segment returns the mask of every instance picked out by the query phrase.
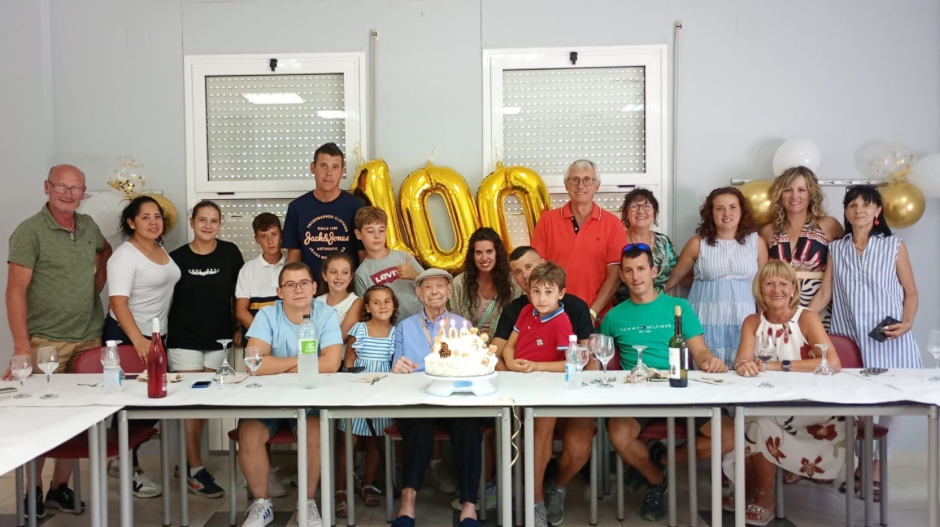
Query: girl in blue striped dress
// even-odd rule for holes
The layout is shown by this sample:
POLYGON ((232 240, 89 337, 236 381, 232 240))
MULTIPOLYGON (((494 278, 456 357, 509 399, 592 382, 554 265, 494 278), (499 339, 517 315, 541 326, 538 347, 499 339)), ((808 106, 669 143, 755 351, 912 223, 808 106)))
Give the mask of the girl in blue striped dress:
POLYGON ((758 269, 769 258, 765 242, 755 233, 755 223, 739 190, 733 187, 714 189, 708 196, 700 209, 701 220, 695 234, 684 247, 665 287, 667 291, 680 284, 690 271, 694 271, 694 279, 688 298, 689 302, 702 324, 706 344, 711 352, 731 367, 737 352, 740 339, 741 325, 746 317, 757 312, 752 290, 753 279, 758 269))
MULTIPOLYGON (((395 318, 400 304, 390 287, 383 285, 375 285, 366 290, 363 296, 364 306, 363 320, 355 324, 349 331, 348 351, 346 357, 346 367, 362 367, 365 373, 380 374, 389 374, 395 343, 395 318)), ((384 429, 392 423, 389 418, 357 418, 352 420, 352 429, 354 445, 360 436, 365 443, 365 471, 362 488, 362 496, 365 505, 371 507, 378 506, 380 490, 374 486, 375 475, 381 461, 380 437, 384 435, 384 429)), ((346 484, 345 463, 340 461, 337 471, 337 487, 336 498, 337 515, 341 517, 345 516, 346 508, 345 488, 346 484)), ((340 460, 346 459, 344 449, 340 448, 338 454, 340 460)), ((345 431, 345 420, 339 420, 338 426, 341 431, 345 431)))
MULTIPOLYGON (((903 242, 891 232, 885 221, 881 194, 874 186, 859 185, 848 188, 843 201, 845 220, 845 236, 830 243, 830 255, 820 291, 808 306, 819 313, 832 300, 832 333, 849 337, 859 346, 864 368, 922 368, 920 352, 910 330, 918 307, 918 296, 908 252, 903 242), (888 316, 901 321, 886 327, 884 333, 887 339, 881 342, 869 336, 869 332, 888 316)), ((889 428, 889 446, 897 436, 900 420, 883 415, 878 422, 889 428)), ((874 473, 876 480, 880 473, 877 464, 874 473)))

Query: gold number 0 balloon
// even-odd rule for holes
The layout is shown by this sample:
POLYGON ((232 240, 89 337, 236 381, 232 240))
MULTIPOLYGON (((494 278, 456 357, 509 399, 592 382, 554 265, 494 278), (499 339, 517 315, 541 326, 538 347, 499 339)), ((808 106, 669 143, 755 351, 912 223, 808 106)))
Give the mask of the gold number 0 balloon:
POLYGON ((400 197, 405 228, 412 242, 412 249, 418 260, 426 267, 440 268, 452 272, 458 272, 462 267, 469 244, 469 239, 480 224, 473 198, 463 177, 451 168, 436 166, 429 162, 426 167, 410 174, 400 186, 400 197), (447 250, 441 248, 432 227, 427 208, 427 201, 433 193, 439 193, 445 202, 455 235, 455 245, 447 250))
POLYGON ((354 195, 363 199, 370 205, 385 211, 389 218, 386 232, 387 240, 387 245, 390 249, 410 252, 401 223, 398 207, 388 167, 384 160, 380 159, 366 162, 357 168, 358 174, 353 181, 351 189, 354 195))
POLYGON ((548 191, 542 179, 535 171, 521 166, 505 167, 498 161, 496 170, 485 178, 478 189, 477 204, 482 225, 491 227, 499 234, 506 246, 507 253, 513 250, 507 226, 505 206, 505 199, 513 193, 518 196, 522 204, 529 233, 532 233, 542 213, 552 208, 548 191))

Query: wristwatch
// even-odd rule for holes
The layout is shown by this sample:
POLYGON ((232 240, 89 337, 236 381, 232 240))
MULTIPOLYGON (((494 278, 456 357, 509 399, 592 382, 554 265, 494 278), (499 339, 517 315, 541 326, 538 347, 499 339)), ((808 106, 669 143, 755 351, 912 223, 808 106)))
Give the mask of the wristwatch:
POLYGON ((596 311, 592 309, 589 309, 590 314, 593 322, 596 322, 598 319, 598 315, 596 311))
POLYGON ((782 367, 782 371, 787 372, 789 372, 791 368, 791 361, 789 360, 783 360, 782 362, 781 360, 782 367))

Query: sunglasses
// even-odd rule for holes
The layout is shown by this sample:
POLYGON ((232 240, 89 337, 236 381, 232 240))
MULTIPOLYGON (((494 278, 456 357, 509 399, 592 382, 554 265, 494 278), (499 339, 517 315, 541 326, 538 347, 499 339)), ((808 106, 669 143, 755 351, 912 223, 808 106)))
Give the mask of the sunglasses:
POLYGON ((629 251, 636 248, 637 249, 648 252, 652 253, 650 246, 644 243, 637 243, 635 244, 631 243, 623 247, 622 253, 629 251))

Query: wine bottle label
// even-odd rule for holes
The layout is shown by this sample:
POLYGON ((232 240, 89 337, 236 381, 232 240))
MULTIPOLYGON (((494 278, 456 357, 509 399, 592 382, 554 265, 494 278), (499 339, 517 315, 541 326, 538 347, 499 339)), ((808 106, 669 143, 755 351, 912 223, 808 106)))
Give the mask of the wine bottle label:
POLYGON ((681 377, 680 373, 681 367, 681 352, 680 348, 669 347, 669 379, 680 379, 681 377))
POLYGON ((302 354, 310 354, 317 355, 317 339, 304 339, 299 341, 299 352, 302 354))

